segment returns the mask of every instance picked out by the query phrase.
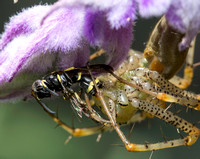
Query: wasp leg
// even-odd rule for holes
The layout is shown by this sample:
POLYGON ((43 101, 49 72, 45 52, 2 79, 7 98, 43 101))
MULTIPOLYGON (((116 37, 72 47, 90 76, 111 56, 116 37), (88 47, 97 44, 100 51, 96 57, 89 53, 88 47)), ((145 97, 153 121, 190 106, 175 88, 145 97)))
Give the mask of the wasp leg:
MULTIPOLYGON (((73 128, 69 126, 62 121, 54 115, 56 113, 52 111, 42 102, 41 101, 35 94, 33 90, 32 92, 33 97, 34 96, 37 101, 42 107, 47 114, 52 117, 54 121, 58 124, 65 130, 74 136, 78 137, 91 135, 97 133, 101 133, 106 130, 110 129, 109 125, 106 125, 106 127, 102 125, 101 126, 97 126, 89 128, 73 128)), ((77 98, 75 98, 73 99, 77 101, 77 98)))
POLYGON ((71 92, 73 91, 69 92, 68 90, 64 85, 62 80, 61 79, 59 75, 57 75, 57 77, 63 89, 63 97, 66 101, 69 97, 70 99, 70 100, 73 106, 77 112, 80 117, 82 117, 82 113, 83 113, 88 117, 90 117, 96 121, 100 123, 104 123, 103 124, 107 123, 107 124, 111 122, 109 121, 104 119, 91 107, 88 96, 87 95, 86 93, 85 96, 86 103, 84 102, 76 92, 71 92))
POLYGON ((111 124, 111 122, 102 118, 91 106, 90 103, 89 98, 85 92, 85 99, 87 107, 90 113, 90 117, 96 121, 100 123, 105 125, 106 126, 111 124))
POLYGON ((56 112, 53 111, 48 108, 40 99, 41 98, 38 98, 36 94, 35 94, 33 90, 31 92, 33 96, 36 100, 42 107, 45 111, 51 114, 55 114, 56 112))
POLYGON ((73 107, 73 110, 75 110, 80 118, 82 118, 82 113, 83 113, 88 117, 89 115, 87 111, 87 109, 85 109, 85 105, 83 101, 81 99, 79 95, 70 88, 65 87, 63 83, 63 80, 62 80, 60 75, 58 74, 57 73, 57 78, 59 81, 63 89, 63 98, 64 100, 68 100, 69 99, 73 107))
POLYGON ((101 133, 106 130, 111 129, 109 128, 112 128, 107 125, 106 127, 102 125, 89 128, 73 128, 69 126, 62 121, 54 115, 56 113, 54 112, 53 112, 43 103, 41 101, 35 94, 32 90, 33 97, 34 96, 37 101, 42 107, 47 114, 52 117, 54 121, 58 124, 65 130, 74 136, 78 137, 91 135, 97 133, 101 133))
POLYGON ((49 115, 50 116, 51 116, 53 120, 65 130, 72 135, 76 137, 79 137, 86 136, 98 133, 102 133, 102 132, 107 130, 111 128, 111 127, 106 126, 106 127, 102 125, 88 128, 73 128, 68 125, 62 121, 54 115, 51 113, 49 113, 49 112, 45 110, 49 115))
POLYGON ((185 146, 190 146, 195 143, 198 138, 200 134, 200 130, 192 124, 185 120, 172 113, 173 112, 166 111, 162 108, 156 105, 148 103, 149 102, 139 100, 135 98, 131 98, 133 99, 130 99, 133 106, 148 113, 150 113, 155 116, 161 119, 170 124, 175 126, 181 130, 188 134, 189 135, 181 139, 172 140, 158 143, 151 144, 139 144, 129 143, 126 145, 126 149, 129 151, 149 151, 156 150, 173 147, 182 146, 187 145, 185 146))
POLYGON ((182 78, 178 76, 176 76, 172 77, 169 81, 178 87, 182 89, 184 89, 188 88, 192 81, 193 75, 193 58, 195 49, 195 45, 196 37, 192 42, 190 47, 188 51, 188 56, 187 54, 186 62, 184 70, 184 77, 182 78))

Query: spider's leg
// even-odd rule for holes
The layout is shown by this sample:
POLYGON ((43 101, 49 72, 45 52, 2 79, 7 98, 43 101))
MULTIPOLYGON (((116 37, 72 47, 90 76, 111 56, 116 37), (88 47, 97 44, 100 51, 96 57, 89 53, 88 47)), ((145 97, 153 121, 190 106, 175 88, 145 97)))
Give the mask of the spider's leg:
MULTIPOLYGON (((128 141, 123 133, 120 129, 119 125, 117 124, 115 119, 112 115, 112 114, 109 109, 106 103, 106 101, 105 101, 101 91, 99 89, 90 70, 89 65, 87 65, 88 70, 94 84, 94 86, 96 90, 96 95, 99 99, 105 112, 105 113, 109 119, 111 123, 111 125, 115 130, 121 139, 124 144, 127 145, 128 145, 129 142, 128 141)), ((111 72, 113 72, 112 70, 111 72)))
POLYGON ((100 56, 105 53, 105 50, 101 49, 97 51, 90 56, 90 61, 100 56))
POLYGON ((198 138, 200 134, 200 130, 192 124, 185 120, 172 113, 173 112, 166 111, 162 108, 156 105, 148 103, 148 102, 136 99, 137 98, 134 98, 130 99, 133 106, 148 113, 150 113, 155 116, 161 119, 170 124, 175 126, 181 130, 188 134, 189 135, 181 139, 172 140, 158 143, 140 144, 128 143, 128 145, 126 145, 126 149, 129 151, 148 151, 157 150, 161 149, 174 147, 186 145, 186 146, 190 146, 195 143, 198 138))
POLYGON ((137 80, 134 79, 136 78, 131 78, 131 82, 136 85, 141 86, 140 89, 140 90, 157 98, 164 101, 177 103, 183 105, 184 105, 197 110, 200 110, 200 105, 199 96, 191 92, 186 91, 181 89, 177 87, 171 83, 161 75, 158 72, 149 70, 148 68, 137 68, 136 71, 137 80), (156 83, 156 84, 153 85, 149 83, 147 87, 146 84, 146 79, 149 79, 156 83))
POLYGON ((192 124, 177 116, 170 112, 169 112, 157 105, 148 103, 148 107, 145 102, 140 104, 139 105, 137 100, 137 105, 135 105, 135 101, 136 100, 132 101, 134 106, 135 107, 146 112, 164 120, 169 123, 170 123, 180 129, 189 134, 188 136, 183 139, 171 140, 167 142, 163 142, 154 144, 146 144, 142 145, 138 144, 130 143, 122 132, 119 127, 108 108, 101 91, 96 86, 97 95, 102 104, 102 108, 103 107, 106 114, 110 120, 111 122, 112 127, 115 129, 125 146, 128 151, 149 151, 167 148, 170 147, 174 147, 183 145, 187 145, 189 146, 196 142, 200 134, 200 130, 192 125, 192 124))
POLYGON ((178 87, 182 89, 184 89, 188 88, 192 81, 193 75, 193 58, 195 49, 195 45, 196 37, 195 38, 192 42, 190 48, 189 48, 186 60, 185 68, 184 69, 184 77, 182 78, 178 76, 176 76, 172 77, 169 81, 178 87))

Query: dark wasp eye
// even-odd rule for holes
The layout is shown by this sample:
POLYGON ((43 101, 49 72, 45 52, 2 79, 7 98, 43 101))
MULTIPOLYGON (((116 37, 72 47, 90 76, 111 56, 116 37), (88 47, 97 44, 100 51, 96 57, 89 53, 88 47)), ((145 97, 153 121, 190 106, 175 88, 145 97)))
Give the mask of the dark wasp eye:
POLYGON ((51 96, 50 92, 46 89, 45 88, 42 84, 42 80, 37 80, 33 83, 32 88, 32 89, 39 98, 43 98, 50 97, 51 96))

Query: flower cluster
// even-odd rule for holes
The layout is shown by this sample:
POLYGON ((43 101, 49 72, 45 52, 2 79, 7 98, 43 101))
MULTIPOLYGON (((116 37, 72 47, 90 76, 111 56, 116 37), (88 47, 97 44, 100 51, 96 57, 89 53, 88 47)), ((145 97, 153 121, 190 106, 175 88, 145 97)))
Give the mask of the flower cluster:
POLYGON ((109 55, 107 62, 110 66, 117 67, 126 57, 133 38, 132 28, 138 14, 142 17, 148 18, 154 16, 160 16, 165 14, 169 24, 180 32, 185 34, 179 46, 180 51, 189 47, 192 40, 199 30, 200 26, 200 16, 198 12, 200 8, 200 1, 196 0, 158 0, 108 0, 104 1, 94 0, 60 0, 52 5, 39 5, 29 8, 10 18, 10 22, 5 25, 5 30, 0 39, 0 100, 7 100, 19 98, 23 98, 30 95, 30 90, 32 82, 36 79, 53 70, 61 70, 73 66, 82 67, 88 62, 90 51, 90 47, 103 48, 109 55))

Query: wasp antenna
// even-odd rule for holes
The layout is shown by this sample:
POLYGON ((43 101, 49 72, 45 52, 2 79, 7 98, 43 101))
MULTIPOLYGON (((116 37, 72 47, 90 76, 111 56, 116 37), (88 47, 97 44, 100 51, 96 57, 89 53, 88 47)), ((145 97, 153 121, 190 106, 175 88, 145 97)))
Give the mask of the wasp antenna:
POLYGON ((46 112, 51 114, 55 114, 56 112, 53 111, 46 106, 39 98, 35 93, 33 90, 31 92, 33 96, 36 100, 42 107, 46 112))
POLYGON ((40 101, 41 104, 40 104, 43 108, 43 109, 49 113, 54 114, 55 114, 57 113, 53 111, 49 108, 42 102, 40 101))
POLYGON ((45 89, 51 93, 51 94, 55 96, 59 96, 59 94, 53 91, 47 87, 44 87, 44 89, 45 89))

